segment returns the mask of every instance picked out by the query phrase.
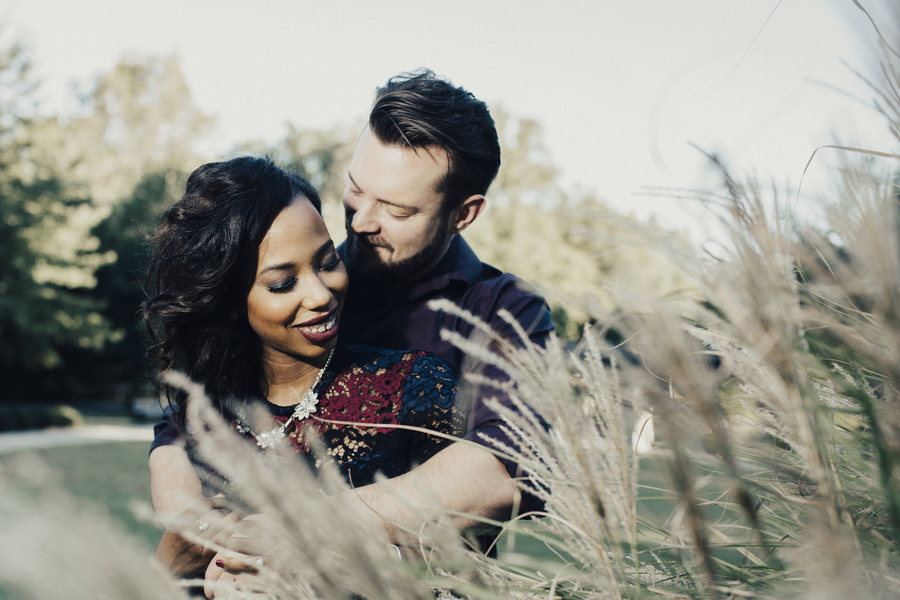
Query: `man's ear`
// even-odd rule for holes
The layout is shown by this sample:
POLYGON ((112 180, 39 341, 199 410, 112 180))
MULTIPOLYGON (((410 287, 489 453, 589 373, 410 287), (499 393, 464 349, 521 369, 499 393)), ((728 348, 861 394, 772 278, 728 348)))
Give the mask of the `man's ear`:
POLYGON ((453 216, 451 220, 451 232, 458 233, 466 228, 482 213, 486 206, 486 200, 484 196, 480 194, 476 194, 465 199, 458 207, 453 210, 453 216))

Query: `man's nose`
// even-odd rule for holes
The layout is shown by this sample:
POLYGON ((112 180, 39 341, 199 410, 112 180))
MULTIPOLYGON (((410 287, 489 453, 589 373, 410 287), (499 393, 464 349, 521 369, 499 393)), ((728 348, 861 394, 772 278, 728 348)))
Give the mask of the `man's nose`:
POLYGON ((345 206, 348 221, 352 229, 356 233, 377 233, 379 230, 379 225, 375 216, 373 208, 364 203, 355 207, 345 206))

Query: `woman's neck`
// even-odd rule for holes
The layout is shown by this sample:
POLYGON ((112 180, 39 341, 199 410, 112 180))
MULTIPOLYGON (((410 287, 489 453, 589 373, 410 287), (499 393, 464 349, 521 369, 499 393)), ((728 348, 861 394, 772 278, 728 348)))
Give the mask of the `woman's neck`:
POLYGON ((280 406, 290 406, 299 403, 305 393, 315 385, 317 378, 328 357, 322 359, 321 364, 308 363, 294 359, 286 360, 267 360, 264 364, 265 381, 263 383, 263 394, 270 403, 280 406))

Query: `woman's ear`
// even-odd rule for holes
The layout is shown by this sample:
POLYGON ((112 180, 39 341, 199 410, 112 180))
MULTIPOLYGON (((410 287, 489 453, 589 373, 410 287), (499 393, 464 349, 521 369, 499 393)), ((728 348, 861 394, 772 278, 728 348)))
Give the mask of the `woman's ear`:
POLYGON ((486 200, 484 196, 480 194, 476 194, 465 199, 452 213, 451 226, 452 233, 459 233, 470 225, 482 212, 486 206, 486 200))

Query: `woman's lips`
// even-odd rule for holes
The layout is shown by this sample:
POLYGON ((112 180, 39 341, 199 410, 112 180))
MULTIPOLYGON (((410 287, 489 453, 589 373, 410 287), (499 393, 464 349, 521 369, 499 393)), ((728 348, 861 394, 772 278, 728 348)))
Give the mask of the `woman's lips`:
POLYGON ((337 335, 338 329, 338 324, 337 311, 334 311, 323 319, 318 319, 303 325, 294 326, 295 329, 310 341, 317 344, 330 340, 337 335))
POLYGON ((335 307, 325 314, 321 316, 314 318, 302 323, 292 326, 295 327, 310 327, 331 321, 334 321, 337 314, 338 307, 335 307))

